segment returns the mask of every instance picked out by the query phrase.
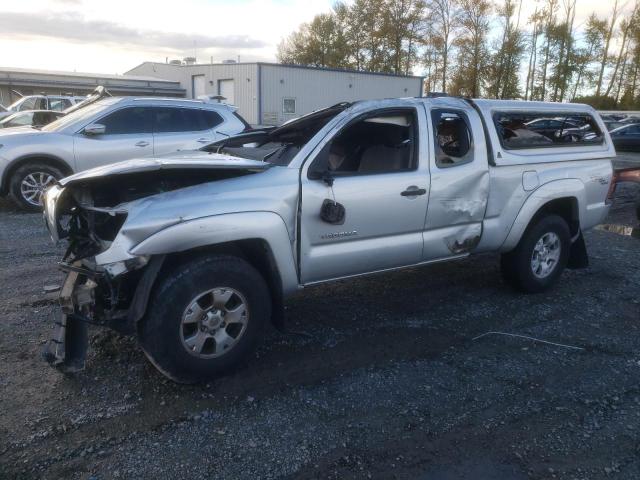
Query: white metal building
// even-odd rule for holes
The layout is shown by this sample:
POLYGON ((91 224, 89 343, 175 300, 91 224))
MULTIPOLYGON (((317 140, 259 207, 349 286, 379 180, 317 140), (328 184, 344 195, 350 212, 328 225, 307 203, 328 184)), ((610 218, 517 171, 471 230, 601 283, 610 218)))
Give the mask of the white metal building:
POLYGON ((219 95, 225 98, 224 102, 236 105, 240 114, 251 124, 277 125, 315 110, 341 102, 367 99, 422 96, 423 77, 395 75, 266 63, 177 64, 145 62, 129 71, 125 75, 147 76, 179 82, 187 97, 196 98, 201 95, 219 95))

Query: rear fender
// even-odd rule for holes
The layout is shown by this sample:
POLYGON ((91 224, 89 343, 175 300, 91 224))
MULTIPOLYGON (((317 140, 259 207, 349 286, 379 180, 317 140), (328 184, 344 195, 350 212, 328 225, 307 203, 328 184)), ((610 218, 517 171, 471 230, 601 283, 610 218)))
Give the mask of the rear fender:
POLYGON ((521 208, 509 232, 505 241, 499 251, 506 252, 513 250, 519 242, 531 221, 544 205, 554 200, 570 197, 574 197, 577 201, 579 221, 580 225, 584 225, 586 216, 586 193, 584 184, 579 179, 564 179, 550 182, 543 185, 530 195, 521 208))

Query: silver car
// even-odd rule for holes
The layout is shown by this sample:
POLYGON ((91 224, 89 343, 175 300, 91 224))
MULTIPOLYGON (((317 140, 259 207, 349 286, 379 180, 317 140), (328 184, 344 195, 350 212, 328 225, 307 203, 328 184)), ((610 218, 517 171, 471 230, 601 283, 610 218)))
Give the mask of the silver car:
POLYGON ((136 157, 143 157, 174 152, 183 149, 194 149, 241 132, 249 128, 248 124, 237 114, 234 107, 223 104, 189 100, 152 98, 106 97, 71 113, 62 118, 39 129, 8 129, 0 134, 0 196, 9 195, 21 207, 28 210, 40 210, 42 192, 57 180, 73 173, 136 157))

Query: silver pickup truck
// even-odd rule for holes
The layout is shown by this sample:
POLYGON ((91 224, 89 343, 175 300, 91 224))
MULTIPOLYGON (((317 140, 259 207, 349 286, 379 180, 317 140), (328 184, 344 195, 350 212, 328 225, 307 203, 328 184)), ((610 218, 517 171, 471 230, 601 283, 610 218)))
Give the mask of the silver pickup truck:
POLYGON ((484 252, 500 252, 503 276, 507 282, 523 292, 539 292, 551 286, 566 268, 586 267, 588 259, 582 232, 601 222, 607 213, 614 186, 611 160, 616 154, 604 124, 593 108, 584 105, 478 100, 444 97, 397 99, 337 104, 267 131, 257 131, 216 142, 199 150, 113 164, 67 177, 45 192, 45 220, 54 240, 67 239, 69 247, 60 267, 68 273, 61 291, 55 333, 45 355, 52 364, 71 370, 84 366, 88 322, 136 335, 147 357, 165 376, 180 382, 196 381, 228 370, 253 351, 267 322, 284 327, 284 299, 294 291, 329 281, 460 258, 484 252))

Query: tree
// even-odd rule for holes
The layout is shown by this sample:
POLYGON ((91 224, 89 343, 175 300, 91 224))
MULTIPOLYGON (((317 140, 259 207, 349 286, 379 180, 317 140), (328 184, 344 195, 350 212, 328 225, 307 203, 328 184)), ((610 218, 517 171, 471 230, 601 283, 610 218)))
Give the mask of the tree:
POLYGON ((487 91, 488 95, 498 99, 515 98, 520 97, 519 76, 519 69, 524 51, 524 36, 519 27, 522 0, 516 4, 516 0, 504 0, 503 4, 496 9, 499 21, 502 25, 502 34, 497 44, 494 48, 494 52, 488 66, 489 74, 487 91), (514 19, 517 10, 517 19, 514 19))
POLYGON ((596 97, 600 95, 602 87, 604 73, 607 66, 609 49, 619 12, 618 7, 618 0, 615 0, 610 21, 604 39, 604 46, 600 66, 599 74, 597 82, 596 93, 595 92, 596 97))
POLYGON ((459 26, 460 17, 460 13, 455 0, 429 0, 428 6, 430 15, 432 20, 430 24, 429 38, 427 41, 431 42, 439 55, 441 61, 441 65, 439 75, 441 78, 441 92, 447 92, 447 76, 449 68, 450 58, 452 47, 456 37, 456 32, 459 26))
POLYGON ((578 23, 575 16, 583 0, 537 0, 535 13, 520 25, 523 0, 337 0, 331 12, 319 14, 282 40, 278 48, 278 60, 284 63, 406 74, 416 70, 425 76, 425 90, 449 92, 462 95, 564 102, 569 99, 586 99, 594 105, 617 105, 621 108, 640 108, 640 0, 613 0, 608 18, 599 18, 593 13, 585 23, 578 23))
POLYGON ((479 97, 486 80, 486 70, 489 59, 488 39, 490 16, 492 7, 488 0, 459 0, 460 12, 459 10, 460 33, 455 42, 458 51, 457 62, 453 78, 451 91, 455 94, 473 97, 479 97))

